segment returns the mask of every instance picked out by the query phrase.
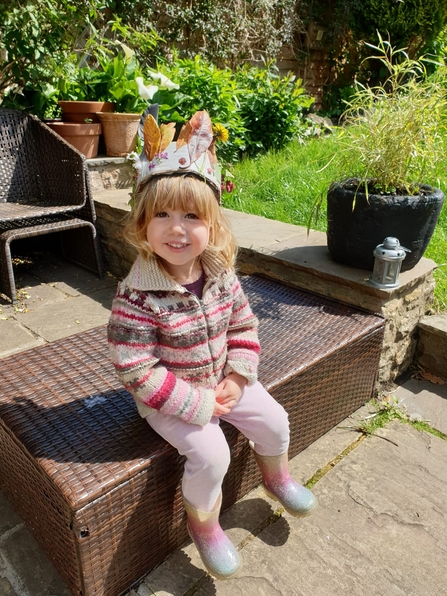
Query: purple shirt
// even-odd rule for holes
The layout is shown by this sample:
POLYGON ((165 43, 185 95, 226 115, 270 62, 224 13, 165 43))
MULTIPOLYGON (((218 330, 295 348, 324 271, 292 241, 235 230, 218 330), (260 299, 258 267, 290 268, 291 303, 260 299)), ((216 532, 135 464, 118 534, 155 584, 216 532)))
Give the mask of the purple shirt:
POLYGON ((184 286, 189 292, 194 293, 200 300, 202 297, 203 290, 205 283, 205 274, 203 271, 202 274, 200 278, 194 282, 190 284, 184 285, 184 286))

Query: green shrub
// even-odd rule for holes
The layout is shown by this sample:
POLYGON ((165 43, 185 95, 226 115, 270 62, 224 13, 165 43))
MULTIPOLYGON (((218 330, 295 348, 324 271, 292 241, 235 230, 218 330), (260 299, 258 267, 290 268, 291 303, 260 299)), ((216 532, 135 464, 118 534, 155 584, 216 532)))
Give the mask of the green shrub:
POLYGON ((223 125, 229 132, 229 140, 218 147, 219 158, 228 163, 234 163, 244 155, 253 156, 271 149, 279 149, 294 138, 307 135, 310 129, 303 119, 303 110, 311 106, 314 100, 306 94, 301 82, 291 75, 281 77, 271 62, 265 68, 243 67, 234 73, 228 68, 219 68, 196 55, 194 59, 174 59, 173 64, 163 63, 158 65, 159 69, 171 79, 179 83, 182 96, 175 110, 161 110, 161 117, 163 121, 188 119, 196 110, 205 109, 209 112, 213 122, 223 125))
POLYGON ((228 163, 234 163, 238 159, 241 152, 245 150, 244 127, 241 115, 239 111, 239 97, 241 92, 231 70, 227 68, 221 69, 197 56, 193 59, 183 59, 175 58, 172 64, 162 63, 158 65, 158 69, 172 80, 179 84, 181 96, 173 109, 165 109, 161 104, 160 121, 186 121, 198 110, 206 109, 209 113, 214 124, 221 124, 229 131, 229 141, 218 146, 219 159, 228 163))
POLYGON ((83 2, 79 0, 54 2, 53 0, 30 0, 19 3, 0 4, 2 11, 0 22, 0 69, 0 100, 5 92, 11 88, 20 89, 29 82, 35 86, 42 82, 49 82, 69 58, 78 36, 81 32, 93 8, 91 1, 83 2))
POLYGON ((36 0, 32 2, 28 0, 21 7, 8 10, 0 27, 0 55, 0 99, 1 105, 31 112, 41 118, 51 118, 58 115, 57 101, 61 99, 115 101, 123 111, 139 110, 139 100, 134 80, 140 73, 139 56, 153 53, 159 38, 153 30, 139 32, 130 26, 123 25, 118 16, 101 26, 102 36, 94 23, 101 21, 101 12, 96 3, 77 0, 36 0), (138 53, 131 49, 138 46, 138 53), (90 36, 83 42, 84 35, 90 36))
POLYGON ((277 150, 296 137, 305 135, 308 128, 303 119, 303 109, 311 106, 314 99, 307 95, 301 81, 290 74, 284 77, 280 77, 277 68, 270 62, 265 68, 243 67, 237 71, 236 78, 240 91, 239 100, 240 106, 239 110, 246 130, 245 135, 245 153, 250 156, 273 149, 277 150))
POLYGON ((138 113, 143 111, 147 106, 147 101, 140 98, 135 78, 142 75, 142 70, 133 52, 121 45, 119 50, 115 52, 106 52, 98 57, 98 64, 92 68, 88 66, 79 67, 76 56, 72 56, 72 61, 64 64, 63 70, 54 73, 52 82, 28 82, 20 92, 8 94, 2 103, 3 107, 10 107, 31 112, 41 118, 51 118, 58 115, 58 100, 88 101, 109 101, 115 103, 116 112, 138 113))

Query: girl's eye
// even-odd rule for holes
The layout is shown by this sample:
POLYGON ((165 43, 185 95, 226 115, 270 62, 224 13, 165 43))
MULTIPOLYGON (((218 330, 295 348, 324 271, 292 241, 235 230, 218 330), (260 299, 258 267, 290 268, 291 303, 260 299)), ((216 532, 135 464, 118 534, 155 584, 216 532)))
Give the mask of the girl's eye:
POLYGON ((163 218, 168 217, 168 214, 165 212, 160 212, 156 214, 155 217, 159 218, 163 218))
POLYGON ((193 213, 189 213, 184 216, 188 219, 198 219, 197 215, 193 213))

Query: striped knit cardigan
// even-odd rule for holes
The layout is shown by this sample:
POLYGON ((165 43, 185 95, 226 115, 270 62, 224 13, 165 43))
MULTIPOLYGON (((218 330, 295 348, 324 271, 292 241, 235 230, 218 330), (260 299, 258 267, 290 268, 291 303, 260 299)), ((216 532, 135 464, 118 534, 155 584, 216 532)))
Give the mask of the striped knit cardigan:
POLYGON ((250 385, 256 381, 260 348, 257 333, 258 320, 252 312, 235 273, 225 270, 221 258, 206 250, 200 258, 207 278, 201 300, 176 282, 163 275, 155 258, 145 259, 139 255, 128 276, 118 286, 108 327, 108 338, 111 358, 121 382, 133 396, 141 416, 145 417, 157 411, 177 416, 189 423, 205 426, 212 417, 215 401, 214 387, 228 374, 235 372, 245 377, 250 385))

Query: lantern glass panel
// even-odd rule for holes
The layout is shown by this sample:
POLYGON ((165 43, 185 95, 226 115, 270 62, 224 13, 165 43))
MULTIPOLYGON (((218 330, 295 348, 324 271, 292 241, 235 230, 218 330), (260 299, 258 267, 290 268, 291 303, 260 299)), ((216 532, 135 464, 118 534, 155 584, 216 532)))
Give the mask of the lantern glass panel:
POLYGON ((386 263, 387 267, 385 267, 385 271, 386 275, 385 279, 385 283, 394 283, 398 280, 397 279, 400 267, 400 262, 394 261, 386 263))
POLYGON ((382 260, 381 260, 376 257, 374 264, 373 275, 373 280, 378 283, 382 284, 385 283, 385 268, 386 264, 387 263, 382 260))

